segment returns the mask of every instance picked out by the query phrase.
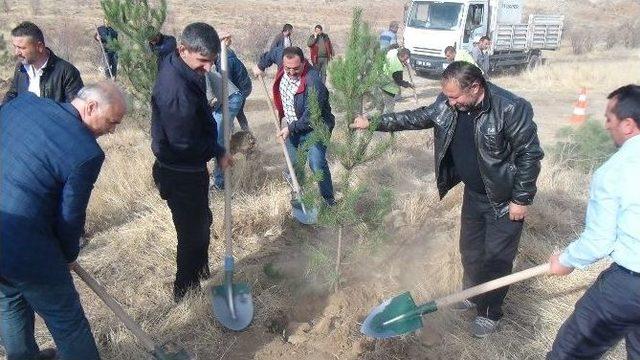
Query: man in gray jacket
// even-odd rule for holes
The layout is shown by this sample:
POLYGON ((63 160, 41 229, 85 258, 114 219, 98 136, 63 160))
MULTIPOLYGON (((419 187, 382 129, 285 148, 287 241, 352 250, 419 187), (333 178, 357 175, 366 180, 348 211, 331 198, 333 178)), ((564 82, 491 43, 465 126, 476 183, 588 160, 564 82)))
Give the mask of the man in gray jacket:
POLYGON ((480 68, 483 72, 486 78, 488 78, 490 67, 489 59, 488 50, 491 44, 491 39, 487 36, 482 36, 473 48, 472 47, 471 53, 476 63, 480 68))

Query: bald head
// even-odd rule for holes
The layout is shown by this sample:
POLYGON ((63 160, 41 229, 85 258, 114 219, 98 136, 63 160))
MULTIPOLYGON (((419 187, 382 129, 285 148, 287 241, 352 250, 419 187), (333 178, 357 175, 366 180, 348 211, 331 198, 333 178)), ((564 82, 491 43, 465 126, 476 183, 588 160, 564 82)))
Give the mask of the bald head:
POLYGON ((72 105, 80 112, 81 119, 93 134, 97 137, 114 131, 116 126, 119 124, 127 111, 127 103, 123 92, 113 81, 103 81, 98 83, 85 86, 78 93, 76 98, 72 101, 72 105))

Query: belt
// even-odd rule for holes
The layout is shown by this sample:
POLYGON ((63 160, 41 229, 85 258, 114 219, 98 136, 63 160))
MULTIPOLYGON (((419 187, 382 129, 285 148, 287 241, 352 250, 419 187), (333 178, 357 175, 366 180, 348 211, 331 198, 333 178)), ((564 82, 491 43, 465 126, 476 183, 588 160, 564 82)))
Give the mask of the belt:
POLYGON ((636 277, 640 277, 640 273, 636 272, 635 272, 624 267, 616 263, 614 263, 618 268, 624 272, 625 272, 631 275, 636 277))
POLYGON ((165 164, 156 159, 155 163, 161 168, 163 168, 178 172, 195 173, 206 172, 207 170, 206 164, 202 166, 174 166, 165 164))

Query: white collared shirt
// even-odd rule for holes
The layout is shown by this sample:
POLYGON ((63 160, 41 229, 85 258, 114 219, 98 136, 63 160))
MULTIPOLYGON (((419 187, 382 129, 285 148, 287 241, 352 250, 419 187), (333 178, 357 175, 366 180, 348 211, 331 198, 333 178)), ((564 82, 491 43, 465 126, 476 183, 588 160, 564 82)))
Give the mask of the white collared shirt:
POLYGON ((40 80, 43 73, 43 70, 46 66, 48 62, 48 58, 41 67, 37 69, 33 66, 28 64, 23 66, 24 67, 29 78, 29 82, 28 91, 33 93, 39 97, 41 96, 40 85, 40 80))

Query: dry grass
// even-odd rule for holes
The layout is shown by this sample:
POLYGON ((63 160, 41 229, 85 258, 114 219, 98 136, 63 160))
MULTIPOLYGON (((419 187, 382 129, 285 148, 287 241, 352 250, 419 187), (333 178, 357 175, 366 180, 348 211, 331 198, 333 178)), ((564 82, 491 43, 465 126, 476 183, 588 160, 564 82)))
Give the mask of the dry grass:
MULTIPOLYGON (((169 210, 156 192, 150 176, 153 157, 149 149, 148 117, 129 117, 116 133, 99 141, 108 155, 89 205, 87 232, 90 242, 82 252, 80 261, 158 342, 175 341, 202 359, 465 359, 542 359, 563 320, 569 315, 576 300, 605 264, 562 278, 539 278, 513 287, 507 300, 504 331, 483 341, 475 340, 468 333, 468 321, 443 310, 428 317, 424 332, 391 341, 368 341, 358 333, 359 324, 373 305, 408 288, 419 301, 434 298, 458 290, 462 273, 457 246, 461 192, 459 187, 439 202, 434 180, 429 132, 398 133, 395 149, 359 175, 393 189, 397 200, 388 228, 389 240, 375 254, 365 249, 351 252, 343 267, 344 285, 333 295, 305 276, 310 266, 308 248, 333 248, 333 231, 303 227, 289 218, 288 188, 280 176, 285 164, 273 139, 270 114, 259 84, 255 83, 248 116, 260 147, 256 154, 239 160, 234 172, 234 238, 237 262, 237 278, 252 285, 257 318, 247 332, 233 333, 223 330, 213 318, 206 292, 196 293, 177 306, 171 300, 171 290, 175 269, 176 237, 169 210), (270 264, 278 271, 275 275, 262 270, 270 264), (306 331, 296 331, 296 326, 308 323, 306 331)), ((380 29, 401 15, 402 3, 351 1, 330 2, 326 9, 310 14, 310 0, 290 5, 274 1, 221 1, 206 4, 192 0, 180 3, 170 2, 172 10, 166 30, 180 29, 189 21, 205 19, 219 27, 237 32, 236 49, 251 61, 264 34, 252 34, 257 30, 277 32, 283 23, 292 22, 302 40, 317 22, 323 24, 338 48, 350 21, 351 7, 355 4, 366 5, 366 17, 380 29)), ((564 48, 546 66, 517 76, 495 78, 496 82, 532 101, 541 132, 556 128, 569 115, 579 87, 588 86, 595 111, 602 112, 604 95, 615 87, 640 79, 636 54, 629 52, 596 52, 577 58, 564 48)), ((539 182, 539 191, 524 233, 516 268, 522 269, 544 261, 554 249, 563 247, 582 230, 589 177, 566 170, 545 160, 539 182)), ((146 356, 135 339, 86 287, 77 281, 83 303, 104 360, 142 359, 146 356)), ((69 8, 44 0, 33 20, 51 27, 63 12, 89 34, 93 22, 100 16, 97 4, 78 0, 69 8)), ((214 221, 209 260, 214 277, 203 285, 218 284, 222 255, 222 194, 212 193, 211 199, 214 221)), ((29 14, 31 2, 4 1, 7 12, 0 14, 4 32, 17 22, 13 14, 29 14)), ((100 78, 88 53, 83 53, 78 62, 86 82, 100 78)), ((418 93, 426 104, 437 94, 438 82, 418 79, 418 93)), ((41 345, 53 345, 42 323, 36 332, 41 345)), ((399 109, 415 107, 408 99, 399 105, 399 109)), ((609 358, 623 358, 620 347, 609 358)), ((543 136, 543 145, 552 143, 552 136, 543 136)))

